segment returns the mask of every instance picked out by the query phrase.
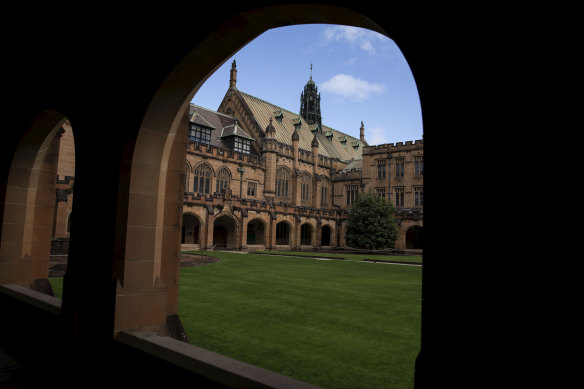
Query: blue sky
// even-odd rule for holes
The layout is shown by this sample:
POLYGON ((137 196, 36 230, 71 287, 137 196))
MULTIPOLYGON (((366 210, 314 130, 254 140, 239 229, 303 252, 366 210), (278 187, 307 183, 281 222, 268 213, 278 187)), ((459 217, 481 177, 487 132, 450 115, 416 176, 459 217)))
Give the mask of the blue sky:
POLYGON ((245 46, 216 71, 199 90, 193 99, 193 103, 216 111, 228 89, 231 64, 235 58, 237 66, 237 89, 293 112, 300 112, 300 95, 311 74, 310 65, 313 65, 312 76, 321 94, 321 109, 323 124, 358 138, 361 120, 365 127, 365 138, 369 144, 391 143, 422 139, 423 128, 419 98, 414 79, 406 60, 397 46, 391 39, 372 31, 353 27, 315 24, 283 27, 267 31, 245 46))

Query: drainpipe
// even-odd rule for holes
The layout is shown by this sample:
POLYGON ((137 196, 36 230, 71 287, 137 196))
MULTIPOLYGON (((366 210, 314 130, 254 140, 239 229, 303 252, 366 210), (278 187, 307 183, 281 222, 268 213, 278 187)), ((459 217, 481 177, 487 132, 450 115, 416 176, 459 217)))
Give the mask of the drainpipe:
POLYGON ((240 172, 240 193, 239 198, 242 199, 242 188, 243 178, 243 174, 245 170, 245 169, 240 167, 240 168, 237 169, 238 172, 240 172))

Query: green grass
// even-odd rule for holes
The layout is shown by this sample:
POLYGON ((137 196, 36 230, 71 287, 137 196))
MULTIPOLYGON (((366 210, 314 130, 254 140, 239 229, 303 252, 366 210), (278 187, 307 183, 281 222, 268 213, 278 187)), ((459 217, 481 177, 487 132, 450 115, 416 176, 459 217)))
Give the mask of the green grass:
POLYGON ((53 290, 55 297, 62 299, 63 277, 58 277, 60 278, 49 278, 49 281, 53 290))
MULTIPOLYGON (((414 362, 420 347, 421 267, 346 261, 320 261, 313 258, 275 256, 221 252, 194 252, 221 257, 219 262, 203 266, 182 268, 180 275, 179 314, 191 342, 200 347, 283 374, 327 388, 413 388, 414 362)), ((57 297, 61 298, 63 278, 51 278, 50 282, 57 297)), ((391 260, 412 260, 401 256, 391 260)))
POLYGON ((205 253, 222 258, 219 262, 204 266, 181 269, 179 313, 190 340, 195 345, 274 371, 321 386, 331 388, 413 388, 414 362, 420 347, 421 267, 339 261, 320 261, 313 258, 284 257, 221 252, 205 253))
POLYGON ((362 261, 366 259, 374 259, 388 261, 408 262, 415 263, 422 263, 422 255, 393 255, 361 254, 336 253, 303 251, 298 252, 276 251, 261 251, 259 252, 252 252, 252 253, 276 254, 301 256, 318 257, 330 258, 331 257, 357 261, 362 261))

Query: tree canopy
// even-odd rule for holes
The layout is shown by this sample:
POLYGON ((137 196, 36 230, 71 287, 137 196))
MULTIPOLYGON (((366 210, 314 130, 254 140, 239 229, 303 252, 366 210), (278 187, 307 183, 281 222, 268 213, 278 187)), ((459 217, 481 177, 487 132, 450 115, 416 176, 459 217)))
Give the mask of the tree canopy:
POLYGON ((393 248, 398 235, 398 229, 394 214, 394 208, 390 201, 384 198, 371 193, 362 193, 358 195, 349 212, 349 216, 346 222, 347 226, 345 237, 346 244, 350 247, 374 250, 378 249, 393 248))

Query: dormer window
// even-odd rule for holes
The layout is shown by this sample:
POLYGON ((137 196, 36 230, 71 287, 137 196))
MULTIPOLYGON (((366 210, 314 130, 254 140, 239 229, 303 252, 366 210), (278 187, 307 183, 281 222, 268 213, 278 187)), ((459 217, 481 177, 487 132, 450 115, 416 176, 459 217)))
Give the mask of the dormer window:
POLYGON ((293 119, 292 122, 294 126, 295 130, 299 130, 302 124, 300 117, 297 117, 293 119))
POLYGON ((238 152, 246 154, 250 154, 251 150, 251 143, 254 139, 247 134, 240 126, 238 121, 236 119, 234 123, 235 124, 224 127, 222 131, 221 138, 226 147, 231 149, 235 152, 238 152))
POLYGON ((354 149, 354 150, 358 150, 359 148, 359 141, 354 141, 353 140, 352 145, 354 149))
POLYGON ((333 135, 333 131, 327 131, 325 135, 329 141, 332 141, 333 135))
POLYGON ((233 150, 236 152, 241 152, 246 154, 250 154, 250 140, 238 137, 233 137, 234 143, 233 150))
POLYGON ((339 141, 340 141, 341 144, 346 145, 347 141, 347 137, 346 136, 342 136, 344 137, 341 137, 339 141))
POLYGON ((200 143, 210 145, 211 133, 212 129, 210 128, 194 124, 191 123, 189 131, 189 140, 200 143))
POLYGON ((282 110, 277 110, 273 112, 274 117, 277 121, 281 123, 283 119, 283 115, 282 110))

